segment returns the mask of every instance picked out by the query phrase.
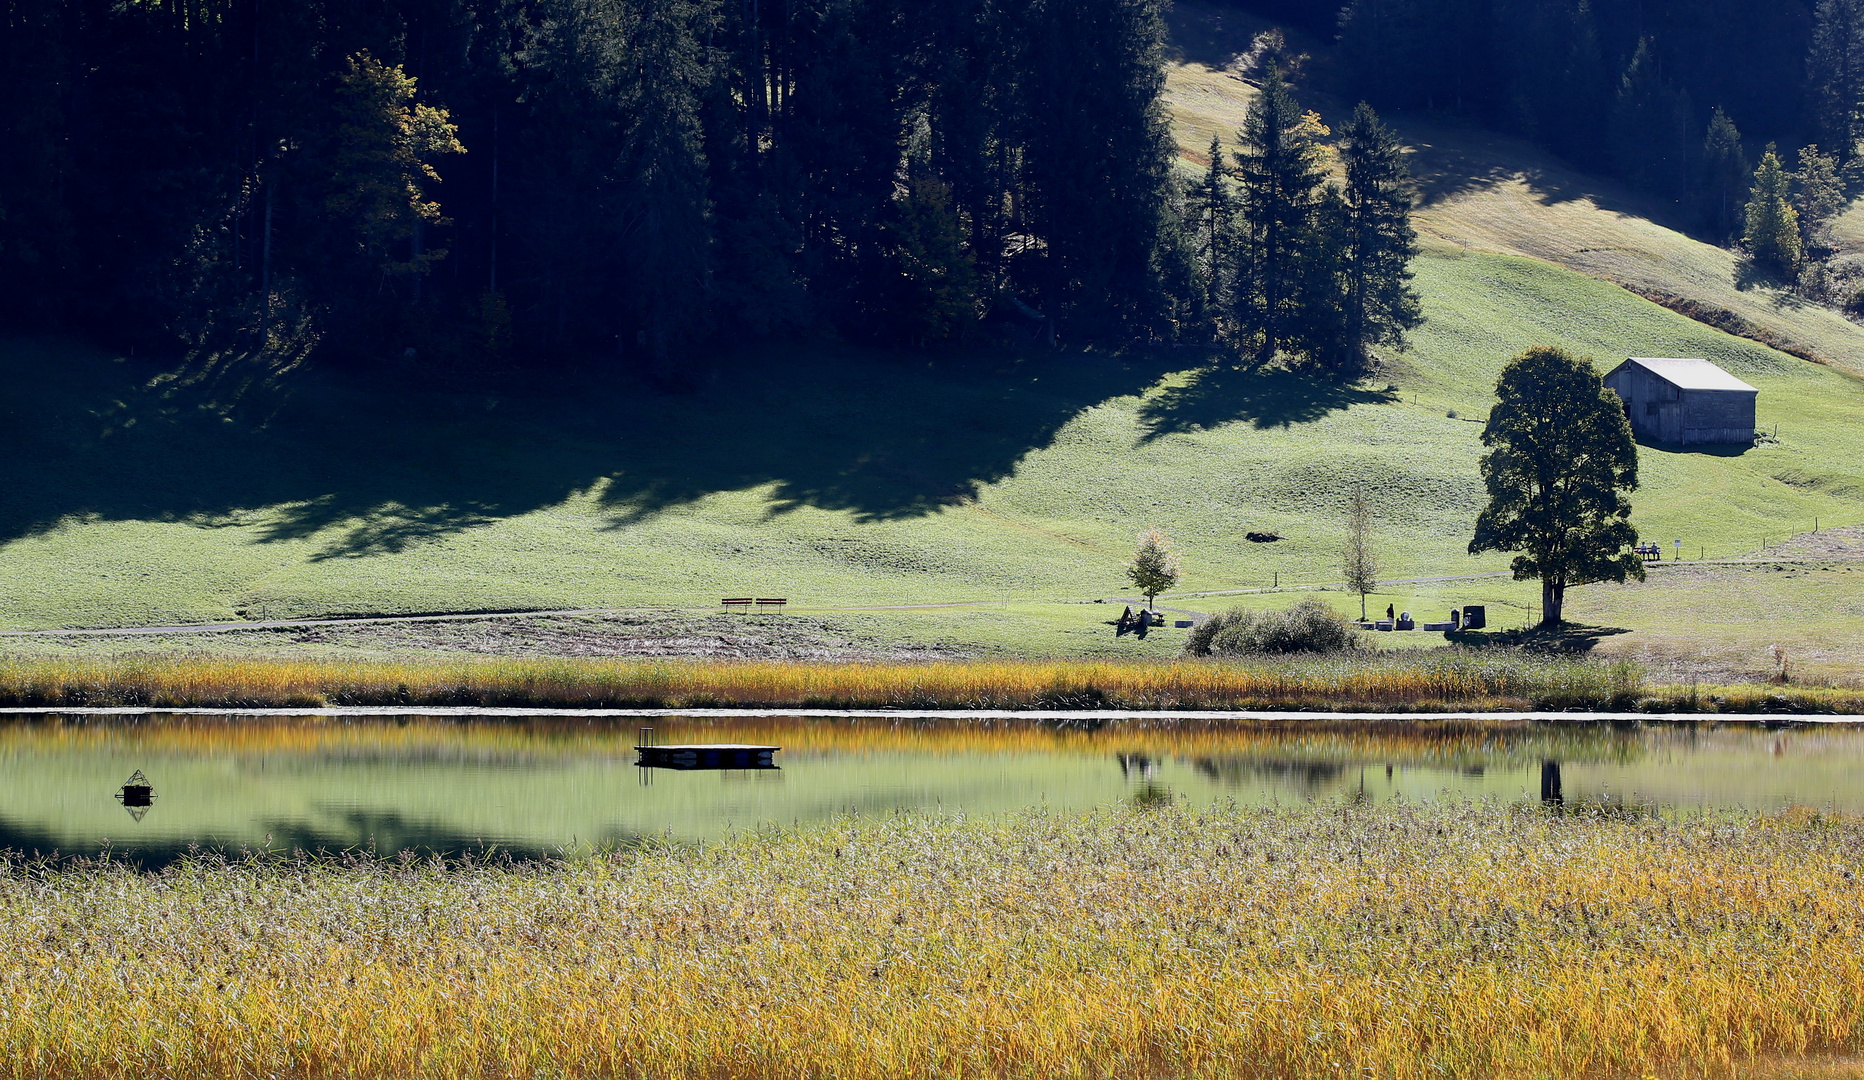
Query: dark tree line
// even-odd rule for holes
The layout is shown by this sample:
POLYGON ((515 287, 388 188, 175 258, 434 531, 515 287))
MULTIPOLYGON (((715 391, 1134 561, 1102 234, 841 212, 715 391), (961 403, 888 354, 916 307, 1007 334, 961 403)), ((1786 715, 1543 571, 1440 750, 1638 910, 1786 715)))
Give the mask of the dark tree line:
POLYGON ((433 357, 606 353, 664 371, 701 343, 800 334, 911 345, 962 338, 999 316, 1014 333, 1131 340, 1173 335, 1187 289, 1163 110, 1159 0, 0 0, 0 315, 10 327, 70 327, 125 341, 305 333, 355 359, 401 356, 405 345, 433 357))
POLYGON ((1360 94, 1381 107, 1450 110, 1532 138, 1584 168, 1611 173, 1672 201, 1720 239, 1741 233, 1741 208, 1752 181, 1733 124, 1758 141, 1818 142, 1846 162, 1856 154, 1864 113, 1864 0, 1504 0, 1351 0, 1339 9, 1338 32, 1344 60, 1360 94))

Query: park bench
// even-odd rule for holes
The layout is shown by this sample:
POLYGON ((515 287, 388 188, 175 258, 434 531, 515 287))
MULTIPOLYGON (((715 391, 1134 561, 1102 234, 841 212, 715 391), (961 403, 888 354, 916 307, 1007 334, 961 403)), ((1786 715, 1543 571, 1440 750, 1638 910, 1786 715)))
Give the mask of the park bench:
POLYGON ((755 603, 758 610, 781 610, 787 603, 787 598, 756 598, 755 603))
POLYGON ((752 598, 725 598, 720 601, 727 610, 736 609, 748 611, 756 601, 752 598))

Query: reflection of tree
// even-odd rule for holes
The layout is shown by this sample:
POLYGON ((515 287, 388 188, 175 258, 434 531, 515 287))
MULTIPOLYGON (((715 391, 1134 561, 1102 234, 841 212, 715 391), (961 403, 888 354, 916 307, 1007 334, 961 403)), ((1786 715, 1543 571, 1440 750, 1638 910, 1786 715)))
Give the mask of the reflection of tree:
POLYGON ((1121 769, 1123 777, 1128 780, 1153 778, 1158 768, 1158 759, 1144 753, 1120 753, 1115 755, 1121 769))
POLYGON ((1168 786, 1152 782, 1145 782, 1130 797, 1131 805, 1137 808, 1146 809, 1170 806, 1176 799, 1168 786))
POLYGON ((1291 785, 1306 793, 1312 793, 1335 782, 1345 773, 1347 765, 1343 762, 1276 759, 1200 757, 1194 760, 1193 765, 1197 772, 1214 782, 1228 786, 1240 787, 1265 780, 1291 785))

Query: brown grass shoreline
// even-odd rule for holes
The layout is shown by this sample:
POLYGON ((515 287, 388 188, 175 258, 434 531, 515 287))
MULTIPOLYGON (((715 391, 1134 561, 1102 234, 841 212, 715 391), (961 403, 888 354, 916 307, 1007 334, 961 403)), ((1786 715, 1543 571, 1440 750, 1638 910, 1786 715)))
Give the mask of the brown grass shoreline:
POLYGON ((1116 807, 1077 817, 1032 811, 1003 818, 892 816, 743 834, 706 846, 650 846, 558 862, 494 864, 368 858, 194 857, 152 874, 119 864, 0 863, 0 1078, 126 1076, 358 1078, 595 1077, 795 1078, 986 1077, 1270 1078, 1717 1077, 1864 1049, 1864 822, 1803 812, 1635 817, 1492 804, 1319 803, 1275 808, 1116 807))
POLYGON ((0 707, 274 708, 348 706, 599 708, 791 708, 1224 710, 1486 712, 1573 710, 1724 714, 1761 713, 1830 714, 1864 712, 1864 692, 1855 688, 1753 684, 1722 686, 1648 685, 1634 663, 1474 651, 1413 655, 1358 655, 1249 661, 1108 662, 1100 661, 972 661, 921 663, 745 662, 586 659, 340 660, 231 659, 203 656, 90 659, 0 658, 0 707))

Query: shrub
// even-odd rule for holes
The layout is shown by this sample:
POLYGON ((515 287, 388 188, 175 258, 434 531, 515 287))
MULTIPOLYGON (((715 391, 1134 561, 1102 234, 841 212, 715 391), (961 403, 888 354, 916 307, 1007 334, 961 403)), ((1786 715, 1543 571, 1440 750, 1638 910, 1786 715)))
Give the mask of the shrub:
POLYGON ((1318 598, 1308 596, 1284 611, 1259 613, 1236 609, 1214 615, 1194 629, 1187 640, 1186 652, 1191 655, 1212 655, 1227 656, 1267 653, 1332 652, 1358 648, 1362 638, 1356 627, 1318 598))

